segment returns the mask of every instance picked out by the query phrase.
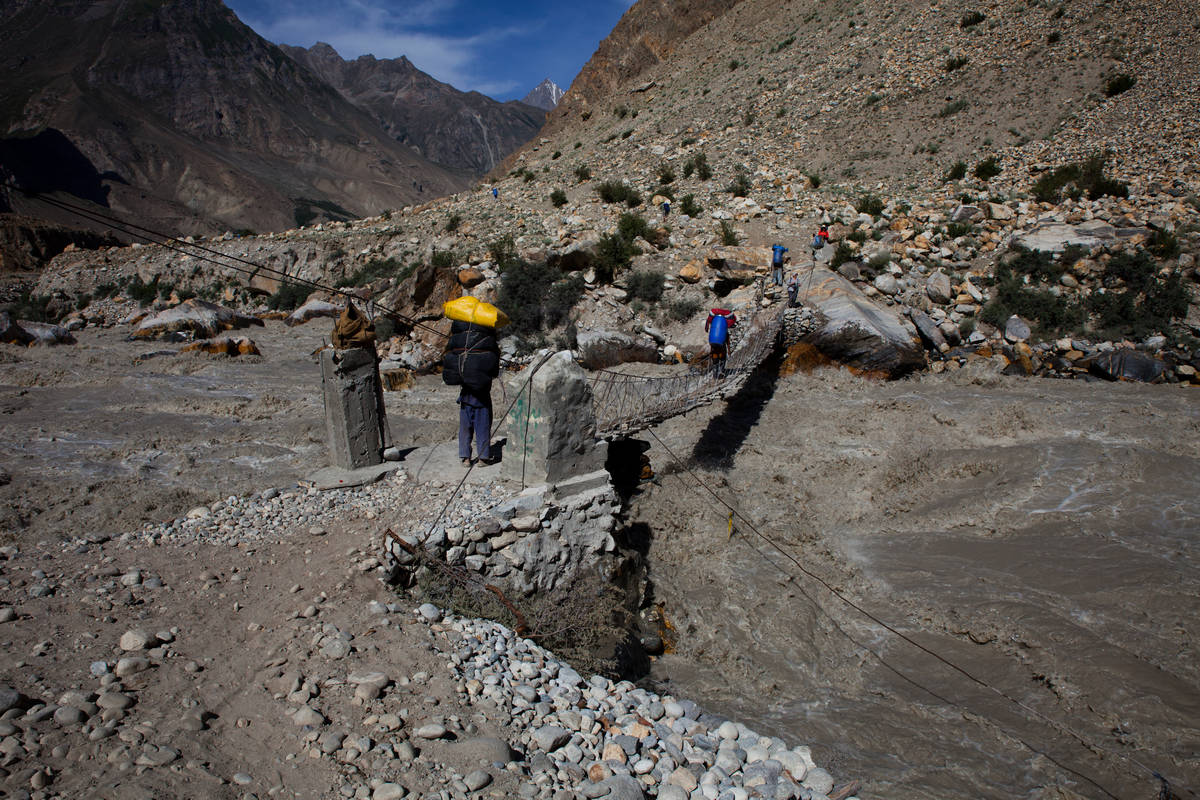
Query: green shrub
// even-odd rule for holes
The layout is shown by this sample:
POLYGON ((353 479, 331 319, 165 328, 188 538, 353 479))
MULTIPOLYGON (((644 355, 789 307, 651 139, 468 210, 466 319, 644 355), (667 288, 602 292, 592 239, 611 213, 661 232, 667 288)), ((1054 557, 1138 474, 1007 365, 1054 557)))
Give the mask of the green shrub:
POLYGON ((686 194, 680 202, 680 211, 689 217, 696 218, 700 216, 703 210, 701 206, 696 201, 693 194, 686 194))
POLYGON ((963 29, 967 29, 985 21, 986 17, 983 13, 976 11, 969 11, 960 18, 959 26, 963 29))
POLYGON ((561 151, 555 150, 551 157, 551 160, 556 160, 561 157, 562 154, 561 151))
POLYGON ((598 243, 594 268, 597 281, 604 284, 610 284, 618 272, 629 267, 632 257, 640 253, 630 240, 625 239, 620 233, 602 235, 598 243))
POLYGON ((847 239, 861 244, 865 242, 868 235, 866 230, 861 228, 853 231, 846 236, 847 239))
POLYGON ((873 92, 869 94, 865 101, 865 105, 869 107, 883 100, 885 95, 873 92))
POLYGON ((385 259, 372 259, 349 275, 337 281, 334 287, 341 288, 365 285, 386 277, 390 277, 398 273, 403 266, 396 258, 390 257, 385 259))
POLYGON ((744 112, 742 122, 744 127, 750 127, 754 122, 756 117, 753 111, 748 109, 744 112))
POLYGON ((1103 174, 1107 156, 1103 154, 1095 154, 1081 162, 1066 164, 1042 175, 1033 185, 1032 192, 1035 198, 1042 202, 1057 202, 1065 196, 1077 199, 1085 193, 1093 200, 1105 195, 1120 197, 1128 197, 1128 186, 1103 174))
POLYGON ((728 220, 721 220, 719 228, 719 236, 722 245, 731 246, 736 246, 739 241, 738 234, 728 220))
POLYGON ((871 194, 865 194, 860 197, 856 203, 855 208, 858 212, 878 216, 883 212, 885 205, 882 199, 875 195, 871 194))
POLYGON ((458 214, 454 214, 449 217, 444 228, 444 232, 451 233, 456 232, 459 228, 463 218, 458 214))
POLYGON ((1047 36, 1046 41, 1047 45, 1052 45, 1057 43, 1061 38, 1061 33, 1058 31, 1051 31, 1047 36))
POLYGON ((459 260, 455 253, 449 250, 443 251, 434 250, 431 255, 431 264, 434 268, 441 269, 453 268, 459 264, 459 260))
POLYGON ((551 203, 556 207, 560 208, 567 204, 568 200, 565 192, 561 189, 556 189, 551 192, 550 197, 551 203))
POLYGON ((840 241, 837 245, 832 256, 830 264, 832 269, 836 269, 842 264, 854 259, 854 251, 846 241, 840 241))
POLYGON ((502 273, 500 290, 497 299, 497 305, 505 311, 511 322, 510 332, 518 336, 534 334, 542 330, 543 326, 554 327, 564 319, 582 294, 582 280, 576 276, 564 279, 562 274, 558 269, 543 262, 530 263, 520 259, 511 260, 502 273))
POLYGON ((660 183, 664 185, 672 183, 676 178, 676 174, 671 166, 665 162, 662 162, 657 169, 657 176, 660 183))
POLYGON ((1130 74, 1120 73, 1108 79, 1105 84, 1103 91, 1107 97, 1113 97, 1132 89, 1136 82, 1136 78, 1130 74))
POLYGON ((1096 292, 1088 298, 1089 310, 1096 316, 1095 327, 1104 336, 1115 339, 1126 338, 1140 339, 1156 332, 1167 332, 1172 320, 1186 316, 1191 296, 1178 271, 1162 277, 1157 274, 1158 266, 1146 252, 1117 254, 1108 262, 1103 279, 1106 289, 1104 293, 1096 292))
POLYGON ((712 176, 712 171, 704 151, 693 154, 685 163, 683 169, 683 174, 685 178, 690 178, 694 172, 700 180, 709 180, 712 176))
POLYGON ((153 279, 150 283, 143 282, 140 277, 135 275, 125 286, 125 292, 128 297, 139 303, 140 306, 145 306, 151 303, 158 297, 159 291, 159 281, 157 277, 153 279))
POLYGON ((579 182, 584 182, 590 179, 592 176, 590 169, 585 165, 580 165, 575 170, 575 176, 579 182))
POLYGON ((624 203, 631 208, 642 204, 642 197, 636 190, 623 182, 614 180, 610 180, 596 184, 596 192, 604 203, 624 203))
POLYGON ((502 273, 507 269, 516 265, 519 261, 514 239, 510 233, 491 241, 488 245, 488 252, 498 271, 502 273))
POLYGON ((949 238, 955 239, 961 236, 969 235, 975 233, 975 225, 969 222, 951 222, 946 227, 946 233, 949 238))
POLYGON ((792 35, 779 42, 771 48, 770 53, 773 54, 777 53, 788 47, 795 42, 796 37, 792 35))
POLYGON ((267 307, 272 310, 290 311, 301 305, 313 290, 309 287, 289 282, 283 282, 278 290, 267 299, 267 307))
POLYGON ((1021 276, 1002 266, 997 272, 992 298, 984 308, 980 316, 982 320, 1001 329, 1011 315, 1016 315, 1035 324, 1041 332, 1048 334, 1074 332, 1079 330, 1086 319, 1086 311, 1082 305, 1058 296, 1047 290, 1035 290, 1025 287, 1021 276))
POLYGON ((646 270, 648 271, 635 271, 627 279, 627 289, 629 298, 641 300, 650 303, 656 303, 661 299, 664 287, 664 275, 660 272, 646 270))
POLYGON ((814 189, 818 189, 823 181, 819 173, 811 172, 806 174, 812 188, 814 189))
POLYGON ((1032 279, 1053 283, 1059 279, 1065 270, 1063 263, 1055 260, 1052 254, 1046 252, 1015 246, 1004 261, 1004 267, 1018 275, 1029 275, 1032 279))
POLYGON ((939 110, 937 116, 940 118, 946 118, 962 111, 969 107, 969 103, 965 100, 960 100, 949 102, 939 110))
POLYGON ((729 69, 732 71, 738 69, 741 65, 741 61, 734 59, 729 62, 729 69))
MULTIPOLYGON (((16 299, 0 307, 3 311, 7 311, 15 320, 26 320, 34 322, 51 322, 55 321, 49 307, 53 298, 49 295, 35 295, 31 289, 26 288, 22 290, 16 299)), ((153 299, 155 295, 151 294, 149 299, 141 304, 145 305, 153 299)), ((134 280, 142 284, 135 276, 134 280)))
POLYGON ((1155 230, 1151 235, 1150 239, 1147 245, 1152 253, 1158 258, 1163 259, 1173 258, 1179 254, 1181 249, 1178 239, 1175 234, 1162 230, 1155 230))
POLYGON ((965 56, 959 56, 951 57, 943 64, 945 72, 953 72, 965 66, 969 63, 969 58, 965 56))
POLYGON ((735 197, 745 197, 749 195, 751 189, 751 185, 749 177, 743 168, 739 168, 735 174, 734 178, 726 188, 726 191, 735 197))
POLYGON ((955 162, 948 171, 943 182, 948 182, 962 179, 966 176, 967 166, 966 162, 960 160, 955 162))
POLYGON ((703 308, 703 304, 699 299, 693 298, 677 298, 668 303, 666 309, 667 316, 671 319, 677 322, 683 322, 689 320, 694 316, 703 308))
POLYGON ((618 234, 627 241, 631 242, 639 236, 648 240, 651 234, 650 228, 645 219, 636 213, 626 212, 621 215, 618 222, 618 234))
POLYGON ((578 274, 573 274, 555 282, 551 286, 544 305, 544 321, 549 328, 557 327, 569 317, 571 311, 582 297, 585 289, 585 283, 583 277, 578 274))
POLYGON ((975 167, 973 171, 974 177, 981 180, 988 181, 999 175, 1002 171, 996 156, 991 156, 979 162, 975 167))

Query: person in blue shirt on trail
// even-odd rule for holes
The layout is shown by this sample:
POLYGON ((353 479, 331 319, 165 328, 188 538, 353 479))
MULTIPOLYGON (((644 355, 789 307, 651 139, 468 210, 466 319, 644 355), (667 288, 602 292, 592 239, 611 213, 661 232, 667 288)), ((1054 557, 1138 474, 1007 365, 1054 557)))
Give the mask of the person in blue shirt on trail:
POLYGON ((772 247, 773 252, 772 261, 772 274, 774 286, 782 286, 784 282, 784 265, 791 258, 784 254, 788 253, 788 248, 775 243, 772 247))
POLYGON ((498 198, 498 189, 497 187, 493 187, 491 191, 493 198, 499 199, 498 198))

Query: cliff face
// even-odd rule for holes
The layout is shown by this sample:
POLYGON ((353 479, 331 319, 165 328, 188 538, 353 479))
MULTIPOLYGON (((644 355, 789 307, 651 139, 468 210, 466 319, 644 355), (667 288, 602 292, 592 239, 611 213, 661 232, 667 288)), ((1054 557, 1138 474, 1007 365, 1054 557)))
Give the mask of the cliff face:
POLYGON ((411 146, 429 160, 450 170, 477 176, 485 174, 507 155, 532 138, 544 124, 545 114, 542 110, 520 102, 501 103, 477 92, 462 92, 433 78, 415 67, 407 58, 379 59, 369 55, 345 62, 329 44, 319 43, 310 48, 282 47, 294 60, 306 66, 341 93, 343 97, 373 117, 393 139, 411 146))
POLYGON ((688 36, 734 7, 744 0, 639 0, 624 15, 609 36, 604 39, 549 116, 548 130, 559 130, 564 121, 587 110, 613 93, 617 87, 631 80, 649 67, 667 59, 688 36))
MULTIPOLYGON (((413 149, 387 136, 369 115, 347 102, 339 93, 241 23, 219 0, 14 0, 0 12, 0 71, 12 78, 0 86, 0 129, 12 140, 48 133, 56 148, 21 146, 22 159, 4 165, 27 185, 46 191, 67 190, 54 175, 64 147, 102 179, 101 196, 88 199, 184 233, 232 228, 281 229, 315 218, 366 215, 461 189, 468 181, 419 156, 413 149)), ((18 209, 38 213, 35 205, 18 209)))

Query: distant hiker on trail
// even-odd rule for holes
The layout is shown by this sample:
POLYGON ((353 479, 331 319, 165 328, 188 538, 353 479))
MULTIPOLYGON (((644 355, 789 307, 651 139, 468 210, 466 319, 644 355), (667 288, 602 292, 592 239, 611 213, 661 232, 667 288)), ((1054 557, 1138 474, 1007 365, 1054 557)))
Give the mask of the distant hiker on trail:
POLYGON ((772 257, 772 274, 774 286, 782 286, 784 282, 784 264, 791 260, 787 254, 789 249, 778 244, 772 245, 773 254, 772 257))
POLYGON ((727 309, 719 308, 712 308, 705 324, 705 329, 708 333, 710 346, 710 359, 712 363, 712 370, 717 377, 724 377, 726 369, 725 365, 728 351, 728 341, 730 328, 737 324, 736 315, 727 309))
POLYGON ((498 193, 499 195, 498 189, 497 187, 493 187, 491 191, 493 198, 498 199, 498 193))
POLYGON ((669 214, 671 206, 671 203, 669 199, 665 199, 661 205, 663 219, 666 220, 669 214))
POLYGON ((828 226, 822 223, 819 228, 818 232, 814 235, 811 246, 814 252, 814 259, 815 261, 816 251, 823 249, 828 244, 829 240, 828 226))
POLYGON ((789 307, 794 308, 797 306, 797 302, 799 286, 799 282, 798 273, 793 272, 788 279, 787 287, 788 303, 789 307))

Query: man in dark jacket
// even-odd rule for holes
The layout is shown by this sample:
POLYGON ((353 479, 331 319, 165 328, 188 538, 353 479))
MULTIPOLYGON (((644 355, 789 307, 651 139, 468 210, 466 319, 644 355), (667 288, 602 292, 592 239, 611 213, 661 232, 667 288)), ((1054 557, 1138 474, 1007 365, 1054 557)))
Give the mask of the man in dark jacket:
POLYGON ((493 463, 490 438, 492 421, 491 382, 499 373, 499 351, 494 329, 472 323, 453 321, 449 346, 443 360, 443 379, 448 384, 461 386, 458 402, 460 407, 459 432, 459 455, 465 467, 471 464, 471 445, 474 438, 478 461, 485 464, 493 463))

